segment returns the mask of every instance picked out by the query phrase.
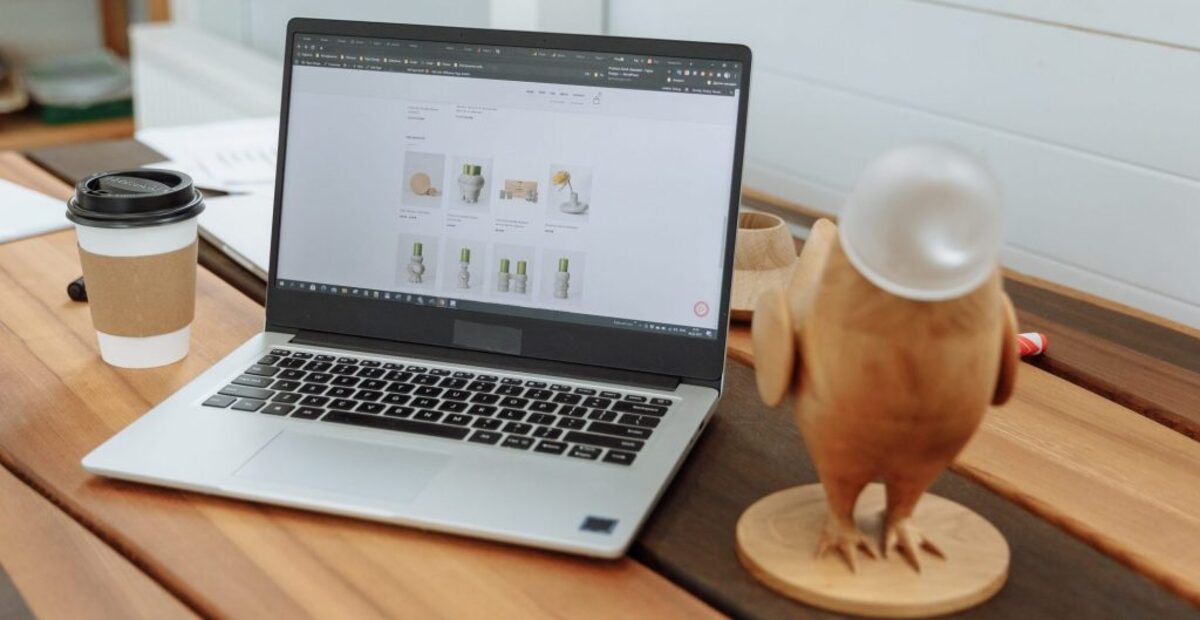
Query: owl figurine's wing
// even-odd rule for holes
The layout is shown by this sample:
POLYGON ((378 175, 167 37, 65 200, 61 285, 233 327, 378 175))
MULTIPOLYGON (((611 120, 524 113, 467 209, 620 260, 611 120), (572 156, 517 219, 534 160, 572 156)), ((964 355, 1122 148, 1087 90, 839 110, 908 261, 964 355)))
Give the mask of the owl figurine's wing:
POLYGON ((1009 400, 1014 389, 1018 370, 1019 358, 1019 346, 1017 340, 1017 324, 1014 308, 1007 294, 1002 294, 1004 310, 1004 319, 1002 333, 1001 360, 997 382, 992 401, 993 405, 998 406, 1002 405, 1009 400))
POLYGON ((822 218, 815 223, 800 255, 791 280, 786 290, 776 289, 765 291, 757 299, 752 322, 752 338, 755 358, 756 380, 760 395, 768 406, 777 406, 786 395, 802 362, 801 357, 805 320, 815 300, 827 259, 837 233, 836 225, 822 218))

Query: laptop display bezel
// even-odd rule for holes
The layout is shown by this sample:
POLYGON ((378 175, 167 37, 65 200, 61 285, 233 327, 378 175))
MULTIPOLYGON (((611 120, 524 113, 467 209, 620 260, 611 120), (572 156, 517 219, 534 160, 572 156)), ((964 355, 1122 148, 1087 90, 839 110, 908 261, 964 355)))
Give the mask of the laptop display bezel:
POLYGON ((268 330, 293 332, 303 330, 463 349, 489 350, 456 343, 455 332, 461 321, 505 331, 519 330, 519 350, 495 351, 547 360, 711 381, 718 380, 723 372, 728 329, 730 294, 748 104, 751 56, 750 48, 740 45, 581 35, 573 35, 295 18, 288 23, 280 116, 280 127, 266 311, 268 330), (491 313, 400 304, 380 300, 315 293, 279 287, 276 280, 283 201, 294 41, 297 34, 363 37, 630 54, 738 62, 742 67, 729 203, 726 213, 723 276, 715 339, 663 334, 622 328, 602 327, 491 313))

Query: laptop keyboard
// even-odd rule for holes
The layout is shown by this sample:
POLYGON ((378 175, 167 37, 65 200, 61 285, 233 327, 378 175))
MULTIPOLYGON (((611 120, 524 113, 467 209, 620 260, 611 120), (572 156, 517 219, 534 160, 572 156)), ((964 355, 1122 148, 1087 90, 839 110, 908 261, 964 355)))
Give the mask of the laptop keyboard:
POLYGON ((627 466, 632 464, 674 401, 614 391, 441 368, 383 362, 276 348, 245 370, 238 378, 202 403, 206 406, 401 432, 486 444, 512 449, 627 466))

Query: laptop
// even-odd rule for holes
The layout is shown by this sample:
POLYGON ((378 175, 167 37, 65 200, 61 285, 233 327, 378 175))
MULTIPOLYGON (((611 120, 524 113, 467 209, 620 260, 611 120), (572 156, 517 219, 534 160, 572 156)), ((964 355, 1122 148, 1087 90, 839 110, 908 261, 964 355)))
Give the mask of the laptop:
POLYGON ((620 557, 705 426, 721 394, 751 54, 746 46, 303 19, 288 23, 265 329, 83 459, 87 471, 117 478, 600 557, 620 557))

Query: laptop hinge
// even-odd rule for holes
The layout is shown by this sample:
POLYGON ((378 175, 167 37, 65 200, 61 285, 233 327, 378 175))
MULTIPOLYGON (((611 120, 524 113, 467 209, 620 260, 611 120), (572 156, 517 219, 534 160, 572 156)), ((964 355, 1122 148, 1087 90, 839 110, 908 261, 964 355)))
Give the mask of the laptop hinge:
POLYGON ((296 330, 292 344, 311 345, 387 355, 395 355, 434 361, 469 364, 510 371, 527 372, 654 389, 675 390, 681 382, 679 378, 665 375, 522 357, 487 352, 385 340, 306 330, 296 330))

